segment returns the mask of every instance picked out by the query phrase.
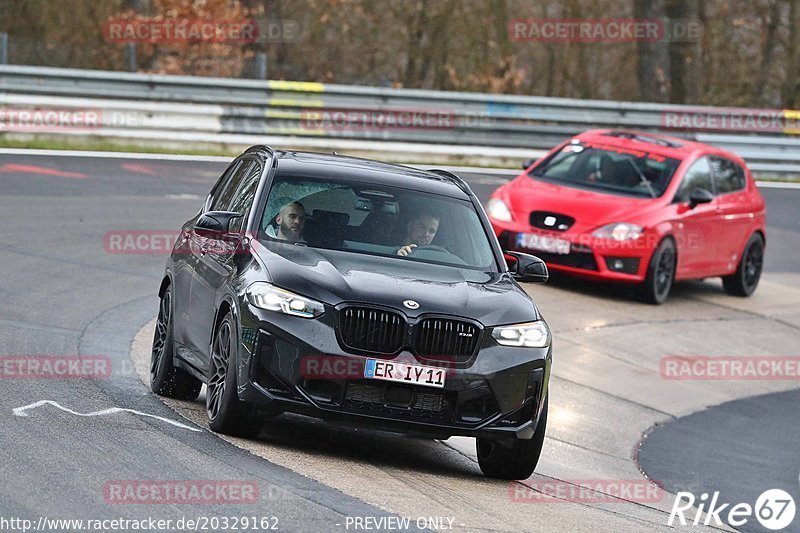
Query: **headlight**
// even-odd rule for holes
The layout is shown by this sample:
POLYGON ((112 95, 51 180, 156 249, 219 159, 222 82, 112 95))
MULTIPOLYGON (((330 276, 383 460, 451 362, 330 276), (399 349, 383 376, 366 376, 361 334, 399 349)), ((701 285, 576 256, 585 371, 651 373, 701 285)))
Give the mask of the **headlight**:
POLYGON ((593 232, 593 236, 597 238, 621 241, 636 239, 640 237, 644 231, 644 227, 634 224, 622 222, 618 223, 613 223, 602 227, 593 232))
POLYGON ((255 282, 247 288, 246 293, 248 301, 254 306, 262 309, 279 312, 290 315, 306 318, 316 318, 324 313, 324 308, 322 304, 313 300, 306 298, 285 290, 278 288, 267 282, 255 282))
POLYGON ((512 218, 510 210, 506 204, 501 199, 493 198, 488 201, 486 207, 486 211, 489 217, 493 218, 496 220, 506 222, 511 222, 512 218))
POLYGON ((549 328, 543 320, 538 321, 494 328, 492 336, 499 344, 507 346, 512 346, 536 348, 548 347, 551 341, 549 328))

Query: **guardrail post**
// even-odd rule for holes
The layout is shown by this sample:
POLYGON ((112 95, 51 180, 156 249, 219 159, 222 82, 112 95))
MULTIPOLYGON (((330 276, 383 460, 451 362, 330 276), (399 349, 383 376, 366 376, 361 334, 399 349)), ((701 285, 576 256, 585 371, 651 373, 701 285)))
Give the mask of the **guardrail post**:
POLYGON ((129 72, 137 72, 136 43, 127 43, 125 48, 126 52, 127 68, 129 72))
POLYGON ((8 64, 8 33, 0 33, 0 64, 8 64))
POLYGON ((255 57, 256 74, 256 78, 264 80, 267 79, 267 57, 266 53, 257 53, 255 57))

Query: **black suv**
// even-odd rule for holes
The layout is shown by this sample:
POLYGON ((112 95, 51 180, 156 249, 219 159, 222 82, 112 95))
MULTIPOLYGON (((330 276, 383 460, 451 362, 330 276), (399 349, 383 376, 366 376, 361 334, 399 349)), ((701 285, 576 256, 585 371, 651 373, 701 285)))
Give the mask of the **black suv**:
POLYGON ((479 463, 486 476, 521 480, 531 475, 538 461, 545 435, 552 338, 544 319, 517 281, 547 281, 547 269, 540 259, 513 251, 505 258, 479 201, 461 178, 442 170, 426 170, 334 155, 279 151, 256 145, 234 160, 214 186, 198 214, 185 223, 169 259, 159 291, 161 301, 152 351, 151 384, 155 394, 196 400, 204 383, 209 424, 215 432, 254 437, 263 429, 265 418, 288 412, 442 439, 456 435, 476 437, 479 463))

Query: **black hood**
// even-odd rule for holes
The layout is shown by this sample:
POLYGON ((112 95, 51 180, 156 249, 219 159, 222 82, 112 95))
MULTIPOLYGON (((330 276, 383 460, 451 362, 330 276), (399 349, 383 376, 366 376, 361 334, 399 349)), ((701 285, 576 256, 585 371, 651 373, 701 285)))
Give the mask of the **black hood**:
POLYGON ((538 319, 539 315, 532 301, 508 274, 493 273, 427 263, 405 259, 323 249, 272 242, 254 242, 253 249, 266 266, 271 282, 280 287, 331 305, 337 305, 344 302, 377 304, 398 309, 410 317, 431 313, 461 316, 477 320, 487 326, 525 322, 538 319), (414 300, 421 305, 413 311, 403 306, 404 300, 414 300))

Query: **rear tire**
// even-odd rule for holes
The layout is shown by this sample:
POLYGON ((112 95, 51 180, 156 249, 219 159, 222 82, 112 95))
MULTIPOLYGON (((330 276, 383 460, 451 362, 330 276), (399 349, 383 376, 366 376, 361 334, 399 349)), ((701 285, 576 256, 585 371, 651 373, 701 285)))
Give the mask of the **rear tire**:
POLYGON ((254 438, 260 433, 263 425, 263 419, 257 411, 257 405, 241 401, 238 397, 236 348, 238 345, 237 330, 232 316, 229 312, 220 323, 214 335, 206 392, 206 411, 210 428, 216 432, 239 437, 254 438))
POLYGON ((749 239, 744 249, 735 273, 731 275, 722 277, 723 286, 726 292, 731 295, 746 297, 752 295, 758 285, 763 268, 764 248, 764 239, 759 233, 755 233, 749 239))
POLYGON ((674 283, 677 260, 677 253, 674 241, 670 238, 664 238, 654 252, 649 263, 646 278, 639 288, 639 296, 642 301, 656 305, 663 304, 667 299, 674 283))
POLYGON ((504 441, 482 438, 477 438, 477 452, 480 469, 487 477, 508 480, 524 480, 532 475, 538 463, 543 446, 547 423, 547 417, 549 397, 545 403, 533 436, 530 440, 515 439, 508 439, 504 441))
POLYGON ((151 353, 150 372, 150 380, 151 390, 157 395, 184 400, 195 400, 198 396, 202 386, 202 382, 174 365, 173 311, 171 286, 168 286, 161 297, 151 353))

